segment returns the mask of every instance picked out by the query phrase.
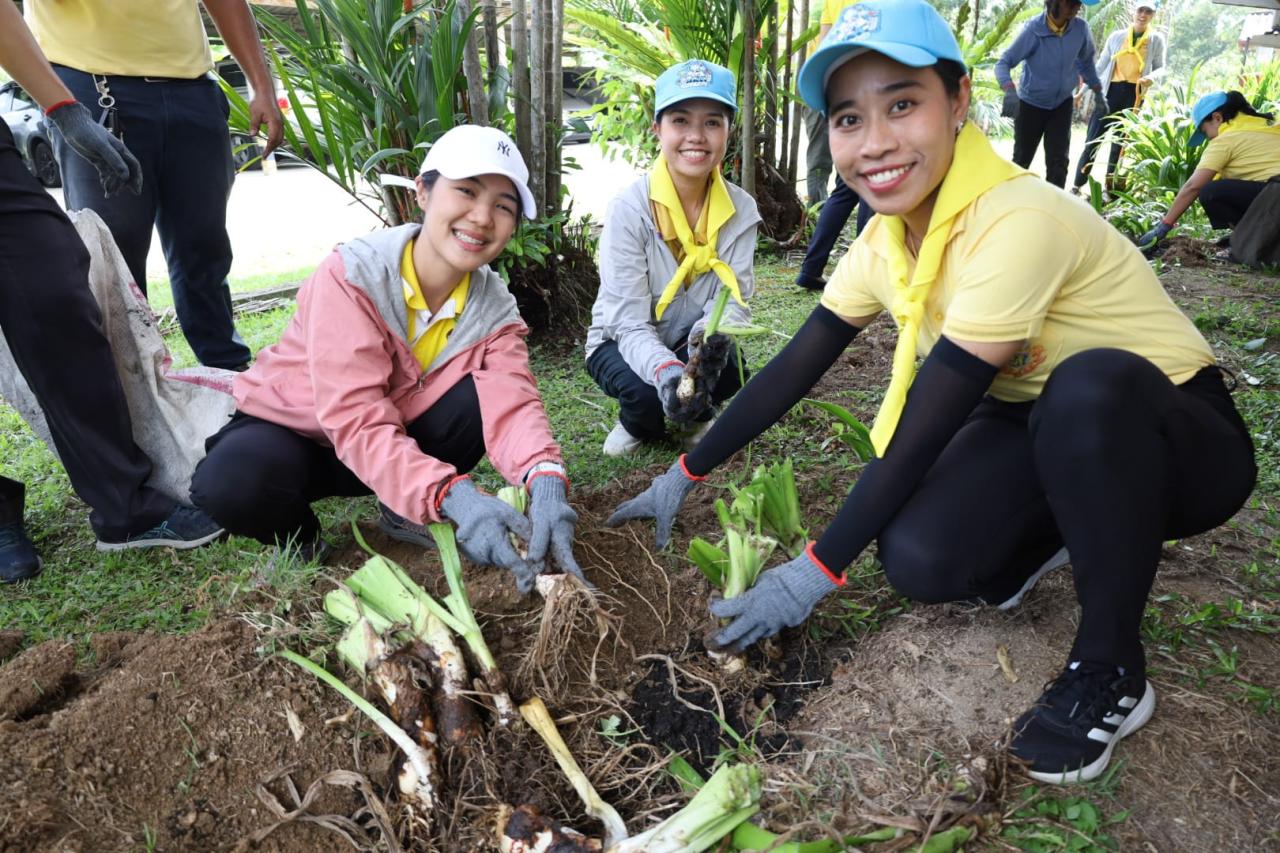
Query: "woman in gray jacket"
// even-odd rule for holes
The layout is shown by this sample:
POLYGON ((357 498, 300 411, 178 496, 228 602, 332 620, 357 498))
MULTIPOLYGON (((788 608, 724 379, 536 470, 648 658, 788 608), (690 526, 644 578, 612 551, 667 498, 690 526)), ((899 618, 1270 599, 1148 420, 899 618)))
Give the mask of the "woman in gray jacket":
MULTIPOLYGON (((1091 170, 1103 133, 1114 124, 1118 115, 1128 110, 1137 108, 1152 82, 1166 73, 1166 44, 1164 35, 1150 26, 1160 0, 1138 0, 1131 26, 1109 34, 1095 67, 1102 85, 1101 108, 1095 110, 1088 127, 1086 144, 1077 167, 1074 184, 1077 189, 1084 186, 1091 170)), ((1106 172, 1107 181, 1114 172, 1121 152, 1121 144, 1112 142, 1106 172)))
POLYGON ((631 453, 644 442, 662 439, 670 420, 687 443, 695 442, 710 424, 716 407, 740 388, 742 374, 737 349, 724 334, 712 334, 704 343, 702 334, 719 291, 727 288, 731 296, 723 315, 724 325, 745 325, 751 321, 747 301, 754 291, 753 260, 759 214, 754 200, 740 188, 724 180, 720 172, 736 107, 736 87, 732 71, 705 60, 688 60, 665 71, 656 82, 654 131, 661 151, 650 172, 622 191, 609 206, 599 247, 600 284, 586 343, 587 371, 605 393, 619 402, 618 421, 604 443, 603 452, 613 457, 631 453), (676 393, 688 361, 700 364, 691 398, 676 393))

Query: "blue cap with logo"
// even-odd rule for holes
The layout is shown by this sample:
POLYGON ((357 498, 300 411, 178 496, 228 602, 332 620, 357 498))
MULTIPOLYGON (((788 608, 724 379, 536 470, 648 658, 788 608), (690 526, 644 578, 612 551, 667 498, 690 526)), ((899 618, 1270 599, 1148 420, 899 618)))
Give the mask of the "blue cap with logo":
POLYGON ((936 64, 941 58, 964 64, 963 56, 951 28, 934 7, 924 0, 864 0, 842 9, 820 46, 804 65, 799 75, 798 88, 803 101, 815 111, 827 112, 825 88, 832 74, 846 62, 867 51, 877 52, 908 66, 921 67, 936 64))
POLYGON ((1226 91, 1215 91, 1200 98, 1192 108, 1192 118, 1195 129, 1189 140, 1189 148, 1195 148, 1205 142, 1206 137, 1200 126, 1214 111, 1219 109, 1227 102, 1228 98, 1226 91))
POLYGON ((736 81, 732 72, 720 65, 704 60, 692 59, 668 68, 658 78, 655 85, 655 121, 662 111, 681 101, 697 98, 707 98, 727 105, 736 114, 736 81))

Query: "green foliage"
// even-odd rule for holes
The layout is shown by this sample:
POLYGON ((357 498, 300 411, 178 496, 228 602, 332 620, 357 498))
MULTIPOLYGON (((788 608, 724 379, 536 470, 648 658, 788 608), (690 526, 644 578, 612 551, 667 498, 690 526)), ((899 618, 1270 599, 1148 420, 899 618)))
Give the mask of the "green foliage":
POLYGON ((1118 843, 1106 833, 1129 817, 1127 810, 1108 816, 1090 799, 1082 796, 1053 796, 1050 792, 1031 787, 1024 792, 1019 804, 1001 829, 999 839, 1020 849, 1034 853, 1057 853, 1061 851, 1110 851, 1119 849, 1118 843))
MULTIPOLYGON (((439 5, 420 2, 406 15, 402 0, 296 0, 298 28, 259 10, 258 20, 266 34, 267 51, 291 107, 285 129, 285 145, 390 224, 412 220, 416 204, 409 194, 385 195, 378 183, 378 173, 414 178, 426 148, 461 119, 466 85, 460 72, 463 49, 475 21, 475 14, 464 19, 458 12, 455 0, 439 5)), ((231 102, 231 127, 247 132, 248 106, 234 91, 225 89, 231 102)))
POLYGON ((834 437, 848 446, 861 462, 868 462, 875 458, 875 452, 868 429, 863 423, 844 407, 834 403, 808 398, 803 401, 833 417, 832 429, 834 437))

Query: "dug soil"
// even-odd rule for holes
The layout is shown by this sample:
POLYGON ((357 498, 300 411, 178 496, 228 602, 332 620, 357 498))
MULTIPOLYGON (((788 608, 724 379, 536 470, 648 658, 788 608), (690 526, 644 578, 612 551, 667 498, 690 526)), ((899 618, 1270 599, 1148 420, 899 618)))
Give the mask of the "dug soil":
MULTIPOLYGON (((475 609, 518 701, 541 695, 586 773, 635 831, 674 810, 684 799, 664 766, 673 749, 704 772, 724 756, 764 761, 767 778, 761 823, 808 838, 891 825, 906 833, 880 850, 906 850, 928 826, 970 825, 982 833, 970 849, 1010 849, 998 832, 1035 819, 1014 812, 1031 785, 995 745, 1064 662, 1077 617, 1068 572, 1052 574, 1013 612, 953 605, 919 606, 897 599, 868 561, 844 598, 827 602, 811 623, 753 651, 734 673, 706 655, 708 584, 682 556, 692 536, 714 530, 714 489, 697 489, 681 515, 672 549, 657 553, 649 526, 603 527, 617 503, 641 490, 660 469, 639 470, 597 492, 573 496, 579 519, 576 552, 600 598, 576 592, 551 607, 535 594, 521 600, 500 571, 468 566, 465 574, 475 609)), ((493 850, 498 807, 528 803, 584 832, 600 834, 540 742, 524 728, 498 729, 445 755, 446 790, 434 814, 413 814, 391 795, 393 758, 386 738, 331 689, 271 653, 278 648, 316 649, 328 636, 314 597, 294 603, 287 622, 257 614, 251 600, 188 636, 110 634, 90 638, 90 649, 53 642, 23 649, 21 637, 0 636, 0 851, 237 850, 493 850)), ((1116 752, 1122 764, 1105 789, 1082 792, 1108 816, 1129 816, 1104 829, 1122 850, 1258 850, 1280 837, 1280 718, 1247 702, 1231 678, 1195 678, 1196 666, 1176 653, 1151 649, 1151 675, 1159 700, 1155 718, 1116 752)), ((1239 597, 1239 566, 1264 557, 1277 532, 1258 510, 1244 510, 1235 522, 1209 534, 1168 545, 1153 596, 1194 608, 1239 597)), ((875 392, 884 386, 894 336, 878 324, 833 367, 813 395, 850 404, 849 390, 875 392)), ((797 471, 805 518, 818 528, 828 521, 856 472, 834 445, 826 463, 797 471)), ((1217 641, 1238 651, 1237 678, 1255 685, 1280 686, 1280 644, 1273 633, 1225 632, 1217 641)), ((436 553, 389 540, 369 528, 370 545, 400 563, 429 591, 445 591, 436 553)), ((1194 310, 1220 284, 1196 278, 1197 270, 1174 270, 1166 280, 1179 302, 1194 310)), ((321 594, 361 560, 349 547, 314 591, 321 594)), ((737 458, 721 470, 736 473, 747 461, 737 458)))

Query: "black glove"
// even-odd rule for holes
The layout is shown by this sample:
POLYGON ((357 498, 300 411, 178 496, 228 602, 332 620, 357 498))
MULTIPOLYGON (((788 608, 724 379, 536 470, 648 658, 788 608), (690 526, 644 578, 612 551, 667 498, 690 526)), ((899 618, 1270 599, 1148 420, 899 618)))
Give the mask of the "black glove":
POLYGON ((78 102, 71 102, 58 107, 47 115, 47 121, 55 127, 74 151, 93 165, 98 172, 104 195, 109 197, 125 186, 135 195, 141 192, 143 176, 140 165, 121 140, 112 135, 94 120, 86 107, 78 102))
POLYGON ((1018 114, 1020 106, 1020 100, 1015 88, 1005 89, 1000 116, 1015 119, 1018 114))
POLYGON ((666 417, 673 422, 680 425, 691 423, 711 407, 710 393, 695 380, 693 394, 687 401, 680 400, 678 391, 685 374, 685 368, 674 364, 663 369, 658 377, 657 392, 666 417))

